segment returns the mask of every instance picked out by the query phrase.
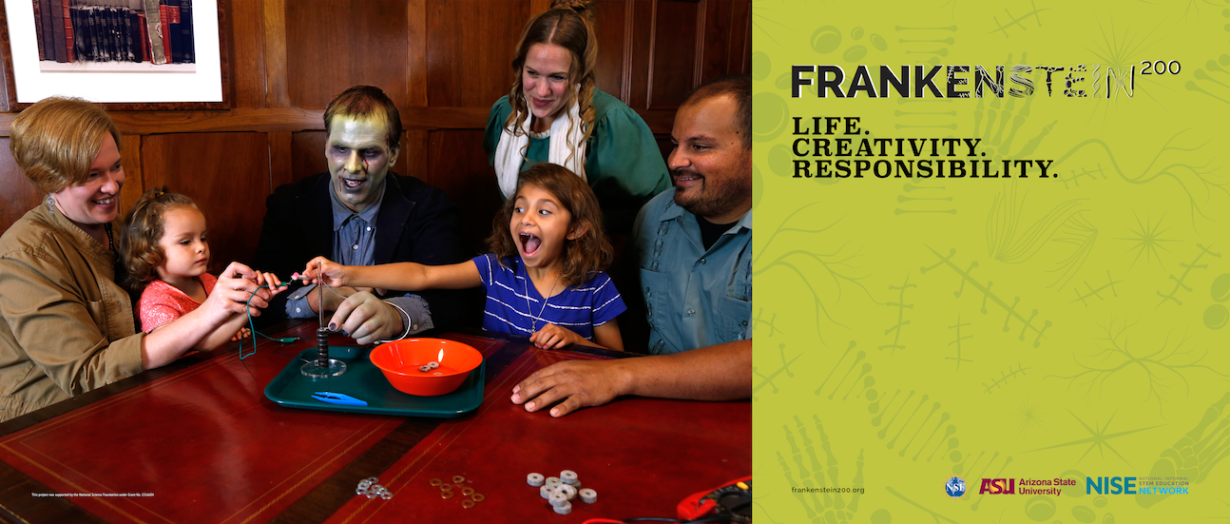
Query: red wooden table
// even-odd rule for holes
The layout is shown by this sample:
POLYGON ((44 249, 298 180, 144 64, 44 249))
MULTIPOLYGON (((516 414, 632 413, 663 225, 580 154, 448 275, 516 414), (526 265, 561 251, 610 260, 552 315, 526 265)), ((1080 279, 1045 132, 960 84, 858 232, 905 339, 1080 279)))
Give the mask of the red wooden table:
MULTIPOLYGON (((751 474, 751 410, 749 402, 696 402, 628 398, 553 420, 545 412, 528 413, 508 400, 513 386, 536 370, 561 360, 624 357, 604 350, 540 351, 522 340, 477 332, 441 334, 477 347, 487 360, 484 403, 474 412, 456 419, 373 416, 284 408, 264 398, 263 389, 302 349, 315 345, 315 323, 303 323, 285 331, 302 340, 292 344, 262 343, 257 354, 241 361, 235 348, 195 355, 0 425, 0 518, 15 522, 350 522, 424 521, 429 522, 580 522, 589 518, 675 517, 675 505, 688 495, 751 474), (566 469, 578 472, 582 485, 599 492, 595 505, 574 501, 572 515, 558 516, 525 478, 531 471, 554 477, 566 469), (354 495, 358 482, 373 475, 394 494, 389 500, 354 495), (448 500, 430 481, 460 475, 467 479, 448 500), (461 506, 460 488, 468 486, 486 497, 471 509, 461 506)), ((339 337, 330 344, 354 343, 339 337)))

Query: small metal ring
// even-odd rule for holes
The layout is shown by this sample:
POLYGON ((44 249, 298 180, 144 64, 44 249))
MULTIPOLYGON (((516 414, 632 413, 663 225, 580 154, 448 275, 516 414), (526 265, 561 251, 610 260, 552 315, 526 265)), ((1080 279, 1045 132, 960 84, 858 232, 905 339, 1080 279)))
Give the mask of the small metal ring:
POLYGON ((464 496, 468 496, 472 495, 475 491, 473 488, 469 487, 464 487, 461 491, 464 496))
POLYGON ((485 496, 480 493, 476 493, 471 496, 471 499, 475 502, 481 502, 485 500, 485 496))
POLYGON ((454 492, 450 491, 452 490, 448 490, 446 491, 442 491, 440 496, 444 499, 450 499, 454 497, 454 492))
POLYGON ((452 477, 452 482, 456 484, 461 484, 465 482, 465 478, 461 475, 457 475, 457 476, 452 477))
POLYGON ((470 500, 464 500, 461 504, 463 508, 468 509, 473 508, 476 504, 474 501, 470 500))
POLYGON ((450 484, 443 484, 438 487, 443 491, 447 491, 449 492, 453 491, 453 486, 450 484))
POLYGON ((443 484, 443 480, 436 478, 434 478, 429 481, 430 486, 437 487, 443 484))

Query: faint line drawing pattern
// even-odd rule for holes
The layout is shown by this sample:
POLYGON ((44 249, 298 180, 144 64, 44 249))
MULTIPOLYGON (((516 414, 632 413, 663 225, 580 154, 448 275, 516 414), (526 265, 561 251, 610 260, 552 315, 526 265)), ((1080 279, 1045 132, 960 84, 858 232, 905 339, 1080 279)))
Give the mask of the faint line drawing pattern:
MULTIPOLYGON (((905 445, 901 449, 897 455, 903 458, 906 452, 917 438, 924 428, 928 427, 932 417, 941 407, 941 402, 935 402, 926 416, 905 445)), ((918 451, 915 456, 915 461, 917 456, 925 446, 925 442, 919 446, 918 451)), ((945 412, 940 420, 940 424, 947 420, 948 416, 945 412)), ((890 441, 889 449, 892 449, 892 444, 890 441)), ((901 429, 903 432, 905 428, 904 424, 901 429)), ((938 424, 934 430, 938 430, 938 424)), ((901 436, 899 431, 898 436, 901 436)), ((920 408, 922 404, 920 401, 920 408)))
POLYGON ((1110 445, 1110 440, 1116 438, 1159 427, 1160 425, 1118 432, 1110 434, 1106 433, 1114 417, 1114 413, 1104 426, 1095 423, 1096 429, 1092 428, 1084 421, 1068 410, 1091 436, 1089 437, 1047 447, 1030 450, 1029 453, 1089 443, 1089 447, 1076 462, 1078 463, 1096 447, 1103 458, 1105 456, 1103 448, 1108 449, 1131 467, 1131 463, 1110 445))
MULTIPOLYGON (((974 110, 974 125, 973 136, 982 139, 981 146, 989 150, 994 165, 1003 158, 1015 159, 1026 158, 1036 150, 1057 123, 1057 120, 1041 128, 1036 135, 1014 153, 1011 149, 1018 133, 1025 125, 1030 116, 1032 103, 1036 96, 1028 96, 1018 110, 1018 97, 1009 94, 1005 101, 997 96, 979 98, 974 110)), ((1009 69, 1015 65, 1028 63, 1027 54, 1023 53, 1019 62, 1014 60, 1012 54, 1008 54, 1004 69, 1009 69)))
MULTIPOLYGON (((812 488, 826 488, 830 483, 834 487, 845 487, 841 480, 839 461, 833 453, 829 439, 819 418, 813 414, 814 424, 827 459, 822 465, 814 448, 814 443, 807 435, 807 429, 798 416, 794 417, 796 426, 793 432, 789 426, 782 426, 791 449, 791 453, 798 475, 798 483, 794 477, 794 473, 781 452, 776 453, 788 485, 812 488), (798 433, 803 446, 801 451, 796 443, 794 432, 798 433), (810 461, 810 472, 804 462, 804 452, 810 461)), ((861 449, 856 461, 856 471, 850 485, 852 491, 848 505, 842 494, 823 493, 823 497, 817 497, 815 493, 794 493, 807 514, 808 520, 813 522, 844 523, 852 521, 858 511, 860 492, 865 489, 863 475, 864 455, 861 449)))
POLYGON ((774 381, 775 378, 782 373, 785 372, 788 378, 794 378, 794 373, 790 371, 789 366, 802 357, 804 353, 800 353, 788 361, 786 360, 785 351, 786 344, 778 344, 779 350, 783 364, 782 367, 773 372, 767 376, 760 374, 757 367, 753 366, 753 373, 763 380, 753 388, 753 400, 759 400, 754 394, 768 384, 772 389, 772 393, 776 394, 780 391, 774 381))
POLYGON ((991 390, 1001 388, 1007 383, 1009 379, 1016 377, 1018 375, 1025 375, 1025 371, 1033 368, 1024 368, 1018 363, 1015 370, 1013 370, 1010 364, 1007 372, 1001 372, 1001 376, 997 379, 993 379, 990 385, 983 381, 984 393, 991 394, 991 390))
POLYGON ((1087 178, 1093 181, 1099 180, 1098 175, 1100 175, 1100 180, 1106 180, 1107 178, 1099 163, 1097 169, 1082 168, 1080 172, 1065 177, 1060 179, 1064 186, 1065 190, 1074 187, 1079 188, 1081 178, 1087 178))
POLYGON ((1170 228, 1162 229, 1161 224, 1165 217, 1164 213, 1156 223, 1152 223, 1148 217, 1142 222, 1138 214, 1134 213, 1138 229, 1128 226, 1134 237, 1120 238, 1118 239, 1136 242, 1128 252, 1136 251, 1136 255, 1131 266, 1132 268, 1142 255, 1146 257, 1146 265, 1151 265, 1152 258, 1156 257, 1160 264, 1162 260, 1159 250, 1169 251, 1164 246, 1163 242, 1178 242, 1178 240, 1159 237, 1170 228))
POLYGON ((1082 292, 1077 288, 1073 288, 1078 298, 1069 303, 1080 302, 1088 308, 1087 299, 1096 298, 1099 300, 1104 300, 1100 293, 1109 287, 1114 298, 1119 298, 1113 284, 1124 282, 1122 280, 1116 281, 1112 278, 1109 270, 1107 270, 1107 279, 1108 283, 1096 289, 1095 289, 1085 281, 1085 284, 1089 291, 1087 294, 1082 295, 1082 292))
POLYGON ((947 522, 953 524, 960 524, 959 522, 938 513, 902 495, 890 486, 885 488, 889 493, 909 504, 918 508, 933 518, 935 523, 947 522))
POLYGON ((944 185, 925 185, 921 183, 905 183, 902 188, 903 193, 897 196, 896 200, 899 204, 894 210, 894 214, 899 216, 905 214, 956 214, 956 208, 950 208, 952 204, 941 204, 940 207, 949 207, 949 209, 933 209, 936 203, 953 202, 953 196, 936 196, 946 194, 944 185), (918 194, 911 194, 917 190, 918 194))
POLYGON ((1174 95, 1169 93, 1161 98, 1154 96, 1154 91, 1173 91, 1169 86, 1153 81, 1154 75, 1131 75, 1132 68, 1139 67, 1142 56, 1147 56, 1151 53, 1149 49, 1164 37, 1160 36, 1151 43, 1149 41, 1156 29, 1143 35, 1132 26, 1122 36, 1116 31, 1114 21, 1110 18, 1107 29, 1099 19, 1098 24, 1103 39, 1096 49, 1087 48, 1106 69, 1100 76, 1096 68, 1092 73, 1090 95, 1098 103, 1090 104, 1091 112, 1088 122, 1095 120, 1097 110, 1103 110, 1102 128, 1105 129, 1105 123, 1114 106, 1128 101, 1139 91, 1163 108, 1165 99, 1174 95))
POLYGON ((1031 5, 1032 11, 1024 14, 1019 17, 1015 17, 1005 8, 1008 19, 1007 24, 1001 24, 996 16, 992 18, 997 27, 988 33, 1002 32, 1007 39, 1009 36, 1007 29, 1013 26, 1019 27, 1022 31, 1026 30, 1026 26, 1021 23, 1032 16, 1035 20, 1038 27, 1042 27, 1042 22, 1039 13, 1048 10, 1047 8, 1037 9, 1035 2, 1031 1, 1031 5))
POLYGON ((1222 54, 1219 58, 1220 65, 1212 60, 1208 60, 1205 65, 1207 72, 1203 69, 1197 69, 1194 74, 1195 78, 1203 83, 1209 89, 1221 94, 1215 94, 1203 88, 1196 81, 1190 80, 1185 83, 1185 88, 1189 91, 1201 93, 1226 104, 1230 104, 1226 93, 1230 93, 1230 86, 1223 81, 1213 77, 1210 73, 1216 73, 1222 75, 1230 75, 1228 71, 1221 66, 1230 65, 1230 55, 1222 54))
POLYGON ((895 26, 894 30, 899 33, 904 32, 909 32, 909 34, 899 36, 924 37, 933 37, 931 38, 922 38, 898 39, 898 43, 906 46, 906 54, 930 55, 926 62, 937 66, 940 62, 940 57, 947 56, 949 52, 949 47, 936 47, 937 44, 952 45, 957 40, 951 36, 944 38, 933 38, 957 31, 957 26, 895 26), (940 32, 937 34, 925 34, 932 31, 940 32), (921 36, 918 32, 924 32, 921 36))
MULTIPOLYGON (((763 325, 767 325, 769 331, 768 335, 764 335, 762 336, 772 337, 778 333, 783 333, 785 332, 777 328, 775 323, 777 314, 775 312, 769 321, 762 320, 763 308, 759 308, 756 315, 753 319, 753 331, 762 326, 763 325)), ((755 335, 759 337, 763 335, 755 335)))
POLYGON ((868 276, 857 274, 860 268, 853 263, 859 255, 858 250, 848 250, 846 241, 829 251, 810 250, 806 248, 788 250, 762 266, 759 258, 773 249, 775 240, 783 233, 801 233, 811 235, 806 244, 815 245, 822 244, 824 239, 815 237, 830 231, 841 221, 840 217, 817 229, 794 227, 792 220, 805 210, 820 203, 816 202, 799 208, 786 217, 778 227, 769 235, 769 239, 753 260, 753 266, 761 268, 753 272, 754 276, 763 274, 776 268, 783 268, 796 274, 806 286, 815 309, 815 330, 821 342, 825 343, 821 325, 821 317, 838 326, 846 327, 831 314, 830 309, 843 298, 844 286, 853 285, 862 291, 874 304, 879 304, 862 282, 868 276), (824 282, 823 277, 831 282, 836 292, 827 292, 816 287, 824 282), (835 296, 828 302, 820 296, 835 296))
POLYGON ((1046 215, 1036 220, 1027 230, 1018 234, 1018 226, 1024 216, 1025 196, 1017 197, 1017 185, 1013 184, 1004 188, 994 200, 988 216, 986 228, 988 255, 995 260, 1011 264, 1021 264, 1031 259, 1050 242, 1072 244, 1076 246, 1051 272, 1064 271, 1052 285, 1066 285, 1087 259, 1097 238, 1098 230, 1082 216, 1081 200, 1070 200, 1057 205, 1046 215))
POLYGON ((933 266, 920 268, 923 274, 942 265, 946 265, 961 277, 961 286, 953 295, 959 298, 963 292, 966 282, 983 294, 984 298, 982 313, 986 313, 986 298, 997 304, 1007 313, 1003 328, 1005 332, 1010 331, 1010 321, 1015 318, 1023 324, 1018 339, 1024 342, 1026 332, 1032 331, 1037 334, 1032 347, 1039 347, 1045 331, 1052 326, 1051 320, 1046 320, 1041 328, 1033 325, 1034 320, 1038 314, 1038 310, 1034 309, 1028 319, 1016 310, 1021 298, 1016 297, 1012 306, 990 291, 991 281, 984 285, 976 280, 971 273, 978 265, 976 261, 971 263, 968 269, 963 270, 950 260, 956 255, 956 249, 951 249, 949 255, 945 257, 929 246, 927 248, 942 260, 933 266))
MULTIPOLYGON (((1202 483, 1215 466, 1230 454, 1230 413, 1226 408, 1230 401, 1230 392, 1226 392, 1221 399, 1210 406, 1195 427, 1181 438, 1171 447, 1163 451, 1148 475, 1164 477, 1186 476, 1191 485, 1202 483), (1216 420, 1216 427, 1211 427, 1216 420)), ((1137 494, 1135 501, 1140 507, 1149 508, 1172 495, 1153 495, 1145 496, 1137 494)))
POLYGON ((883 345, 878 347, 879 351, 890 347, 894 356, 897 349, 906 349, 900 342, 901 335, 903 327, 910 324, 910 320, 904 320, 905 309, 913 309, 913 304, 905 304, 905 294, 907 289, 913 288, 917 288, 917 285, 909 283, 909 276, 908 272, 905 281, 901 286, 889 286, 889 290, 895 290, 899 291, 899 297, 897 302, 886 302, 887 306, 897 308, 898 315, 896 323, 884 331, 885 335, 895 332, 892 344, 883 345))
POLYGON ((1208 269, 1208 264, 1196 265, 1202 257, 1207 254, 1217 258, 1221 258, 1221 254, 1210 251, 1211 245, 1207 248, 1203 245, 1198 243, 1196 246, 1201 251, 1190 264, 1179 264, 1186 269, 1179 278, 1171 274, 1169 278, 1175 281, 1175 286, 1169 295, 1164 295, 1160 290, 1156 293, 1163 298, 1158 307, 1169 301, 1173 301, 1180 306, 1184 304, 1175 297, 1181 288, 1191 293, 1192 289, 1184 283, 1192 269, 1208 269))
MULTIPOLYGON (((815 395, 821 395, 829 381, 837 371, 841 364, 854 348, 857 347, 857 342, 851 339, 844 353, 834 365, 830 372, 820 386, 814 392, 815 395)), ((856 364, 865 358, 865 352, 859 351, 852 363, 849 366, 847 371, 842 379, 843 383, 845 379, 853 369, 856 364)), ((840 382, 833 387, 834 394, 840 386, 840 382)))
POLYGON ((1022 404, 1019 410, 1019 421, 1017 426, 1020 431, 1021 435, 1026 435, 1032 426, 1037 426, 1041 429, 1044 425, 1040 416, 1039 418, 1040 407, 1031 403, 1027 396, 1022 400, 1022 404))
POLYGON ((1172 345, 1171 338, 1174 330, 1168 331, 1160 346, 1155 349, 1134 350, 1129 347, 1130 340, 1126 333, 1134 324, 1123 323, 1118 326, 1112 321, 1102 327, 1107 337, 1099 339, 1104 345, 1095 353, 1085 358, 1090 364, 1083 363, 1074 353, 1073 360, 1084 370, 1075 374, 1066 376, 1049 375, 1045 378, 1054 377, 1069 381, 1068 388, 1084 386, 1086 397, 1097 387, 1100 396, 1106 381, 1120 373, 1132 370, 1143 372, 1147 387, 1145 402, 1156 398, 1160 415, 1163 402, 1171 398, 1170 394, 1180 382, 1185 390, 1184 397, 1190 392, 1188 380, 1183 373, 1188 370, 1203 369, 1224 379, 1230 376, 1202 363, 1208 352, 1197 355, 1194 348, 1184 348, 1189 337, 1184 336, 1172 345))
POLYGON ((1230 323, 1230 310, 1220 303, 1230 300, 1230 273, 1225 273, 1215 278, 1210 286, 1210 295, 1215 303, 1209 305, 1202 316, 1202 320, 1206 327, 1211 330, 1218 330, 1224 327, 1228 323, 1230 323))
POLYGON ((961 323, 960 318, 960 314, 958 314, 957 320, 957 324, 953 326, 949 326, 949 329, 956 329, 956 339, 948 343, 949 346, 956 345, 956 357, 945 357, 945 360, 956 360, 956 369, 959 370, 961 362, 974 362, 970 359, 963 359, 961 341, 965 339, 973 338, 973 335, 961 336, 961 327, 972 325, 968 323, 961 323))
POLYGON ((1230 182, 1225 175, 1218 173, 1224 169, 1219 165, 1213 167, 1213 159, 1198 165, 1190 160, 1196 156, 1194 152, 1200 151, 1209 141, 1189 147, 1181 147, 1173 144, 1187 131, 1180 131, 1168 139, 1155 156, 1143 169, 1139 175, 1129 175, 1120 168, 1108 144, 1099 139, 1090 139, 1076 145, 1054 162, 1053 169, 1057 170, 1068 159, 1088 146, 1098 148, 1105 153, 1107 159, 1116 174, 1126 182, 1137 185, 1148 184, 1162 178, 1168 178, 1176 182, 1187 196, 1192 224, 1196 226, 1195 219, 1197 215, 1207 220, 1213 221, 1204 211, 1204 206, 1208 206, 1218 192, 1230 198, 1230 182), (1197 188, 1202 188, 1207 195, 1200 199, 1192 192, 1197 188), (1171 160, 1176 155, 1183 157, 1171 160))

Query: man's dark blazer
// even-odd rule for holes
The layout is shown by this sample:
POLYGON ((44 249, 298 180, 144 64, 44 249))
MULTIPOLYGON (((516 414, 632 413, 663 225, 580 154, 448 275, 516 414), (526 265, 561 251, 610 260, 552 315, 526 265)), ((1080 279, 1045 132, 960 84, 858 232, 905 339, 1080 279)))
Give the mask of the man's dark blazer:
MULTIPOLYGON (((374 263, 411 262, 432 265, 459 263, 469 259, 462 247, 464 243, 459 234, 459 211, 444 192, 415 178, 390 172, 385 180, 384 196, 376 220, 376 236, 374 246, 374 263)), ((289 279, 291 274, 303 270, 307 262, 317 256, 332 257, 334 233, 329 173, 321 173, 280 187, 265 200, 267 208, 253 268, 260 271, 272 272, 282 279, 289 279)), ((422 297, 429 305, 433 324, 438 329, 477 324, 476 301, 465 291, 428 290, 414 293, 422 297)), ((286 319, 285 304, 287 297, 300 285, 292 284, 290 289, 278 295, 260 317, 264 326, 286 319)), ((403 296, 403 291, 389 290, 386 297, 403 296)))

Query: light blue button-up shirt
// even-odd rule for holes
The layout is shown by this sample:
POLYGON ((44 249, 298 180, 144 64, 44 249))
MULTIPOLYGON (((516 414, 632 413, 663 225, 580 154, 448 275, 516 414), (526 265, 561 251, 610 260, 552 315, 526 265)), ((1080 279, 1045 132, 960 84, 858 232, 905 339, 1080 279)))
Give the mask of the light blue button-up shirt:
POLYGON ((752 212, 748 212, 706 251, 696 217, 673 202, 674 190, 668 190, 656 196, 640 211, 634 229, 634 243, 639 252, 641 291, 644 295, 650 327, 649 352, 653 354, 670 354, 750 338, 752 286, 752 212))
MULTIPOLYGON (((345 265, 373 265, 375 256, 376 220, 382 203, 384 192, 383 187, 378 190, 379 199, 359 213, 355 213, 339 201, 334 193, 330 190, 334 232, 332 260, 345 265)), ((404 325, 410 327, 409 333, 416 333, 433 327, 426 302, 416 294, 387 299, 398 307, 404 325)), ((310 318, 318 316, 308 305, 308 294, 315 289, 315 285, 307 285, 296 290, 286 301, 286 311, 289 318, 310 318)))

